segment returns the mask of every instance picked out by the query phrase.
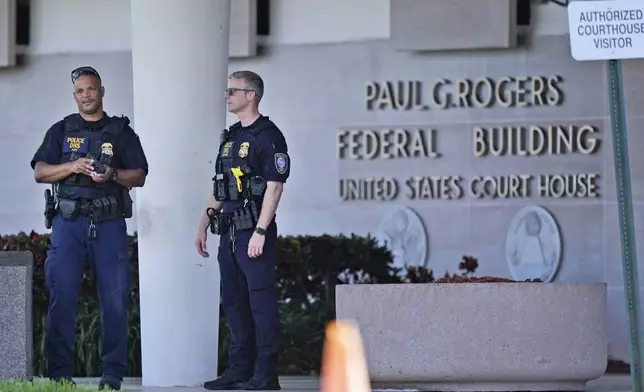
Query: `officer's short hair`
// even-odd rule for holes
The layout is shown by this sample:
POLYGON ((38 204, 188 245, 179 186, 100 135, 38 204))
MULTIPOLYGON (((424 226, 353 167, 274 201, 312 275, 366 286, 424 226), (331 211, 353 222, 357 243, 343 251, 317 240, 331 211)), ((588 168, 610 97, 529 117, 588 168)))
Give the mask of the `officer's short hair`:
POLYGON ((264 90, 264 84, 262 78, 256 73, 251 71, 245 70, 237 71, 230 74, 229 78, 240 79, 244 80, 248 87, 253 90, 256 94, 256 102, 259 104, 263 96, 264 90))

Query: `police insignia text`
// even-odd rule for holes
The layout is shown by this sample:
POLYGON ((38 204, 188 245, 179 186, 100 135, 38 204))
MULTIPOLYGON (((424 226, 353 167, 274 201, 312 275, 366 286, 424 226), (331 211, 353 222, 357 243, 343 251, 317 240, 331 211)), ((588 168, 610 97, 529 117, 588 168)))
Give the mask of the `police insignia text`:
POLYGON ((230 151, 231 149, 234 144, 234 142, 228 142, 224 144, 224 147, 222 153, 223 156, 226 157, 230 156, 230 151))
POLYGON ((81 137, 67 137, 66 142, 69 147, 71 151, 75 151, 79 149, 84 143, 85 142, 85 138, 81 137))

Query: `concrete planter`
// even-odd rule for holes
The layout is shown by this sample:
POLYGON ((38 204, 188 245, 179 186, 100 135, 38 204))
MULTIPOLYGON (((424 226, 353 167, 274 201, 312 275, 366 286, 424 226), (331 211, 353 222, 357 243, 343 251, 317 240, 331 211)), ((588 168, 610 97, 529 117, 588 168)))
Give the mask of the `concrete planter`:
POLYGON ((586 382, 603 376, 607 365, 607 342, 605 318, 606 302, 606 284, 510 283, 427 283, 423 284, 341 285, 336 287, 336 314, 338 319, 353 319, 358 322, 364 341, 370 376, 376 386, 395 388, 417 388, 421 390, 510 391, 583 390, 586 382))

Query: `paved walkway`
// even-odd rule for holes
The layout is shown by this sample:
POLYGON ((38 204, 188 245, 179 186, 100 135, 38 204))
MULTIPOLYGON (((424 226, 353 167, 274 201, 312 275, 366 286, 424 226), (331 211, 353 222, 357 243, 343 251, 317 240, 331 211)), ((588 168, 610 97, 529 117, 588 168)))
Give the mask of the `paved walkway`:
MULTIPOLYGON (((282 391, 293 392, 304 392, 319 391, 319 381, 317 378, 309 377, 286 376, 284 377, 280 377, 280 382, 282 387, 282 391)), ((206 390, 201 387, 186 387, 164 388, 157 388, 153 387, 143 388, 141 386, 141 380, 136 378, 124 379, 122 391, 131 392, 205 392, 206 390)), ((79 384, 83 384, 97 386, 101 378, 83 378, 77 379, 73 379, 79 384)))
MULTIPOLYGON (((605 376, 597 380, 588 383, 587 390, 594 392, 632 392, 630 376, 612 376, 605 376)), ((319 379, 311 377, 299 377, 287 376, 280 379, 283 391, 292 392, 302 392, 319 391, 319 379)), ((130 392, 190 392, 205 391, 202 387, 181 388, 142 388, 140 379, 125 379, 123 391, 130 392)), ((75 381, 80 384, 98 385, 99 378, 88 378, 84 379, 76 379, 75 381)), ((381 390, 376 389, 372 392, 377 392, 381 390)))

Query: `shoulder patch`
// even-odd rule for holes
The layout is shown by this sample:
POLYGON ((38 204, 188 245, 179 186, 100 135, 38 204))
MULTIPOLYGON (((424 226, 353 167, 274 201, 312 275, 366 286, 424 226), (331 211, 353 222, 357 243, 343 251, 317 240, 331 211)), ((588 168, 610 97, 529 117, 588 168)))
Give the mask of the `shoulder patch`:
POLYGON ((289 164, 289 159, 287 154, 281 153, 275 153, 274 156, 274 161, 275 167, 278 173, 280 174, 284 174, 288 170, 289 164))

